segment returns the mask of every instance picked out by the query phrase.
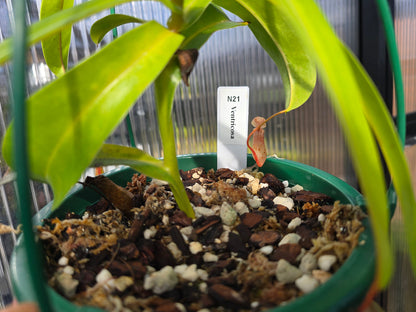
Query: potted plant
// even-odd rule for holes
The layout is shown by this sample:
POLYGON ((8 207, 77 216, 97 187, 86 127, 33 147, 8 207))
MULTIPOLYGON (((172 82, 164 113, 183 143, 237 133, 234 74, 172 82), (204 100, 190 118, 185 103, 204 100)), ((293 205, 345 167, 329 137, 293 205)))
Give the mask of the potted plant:
MULTIPOLYGON (((107 31, 126 22, 135 22, 143 24, 125 34, 70 70, 66 70, 69 41, 68 28, 72 23, 102 10, 128 1, 92 1, 73 7, 71 1, 65 2, 63 8, 54 1, 44 1, 42 5, 42 20, 30 27, 29 45, 43 40, 45 59, 58 78, 27 99, 28 123, 28 140, 30 171, 33 177, 50 183, 54 191, 54 207, 58 206, 83 171, 92 164, 125 164, 145 174, 168 182, 181 209, 191 217, 193 213, 178 172, 171 115, 174 91, 182 79, 186 82, 195 62, 195 53, 214 31, 247 24, 261 44, 276 63, 282 75, 286 93, 286 106, 285 113, 302 105, 313 91, 316 77, 315 66, 324 82, 344 131, 372 222, 377 254, 377 269, 373 290, 385 287, 392 273, 392 255, 388 242, 389 212, 386 191, 377 143, 385 159, 406 218, 412 261, 416 267, 415 235, 409 227, 415 221, 412 212, 415 202, 407 166, 396 131, 377 89, 354 56, 335 35, 314 1, 246 1, 242 0, 190 1, 160 1, 173 13, 166 27, 152 21, 145 22, 129 16, 111 15, 97 22, 91 34, 98 42, 107 31), (155 159, 139 149, 103 144, 106 138, 127 113, 134 100, 154 81, 159 125, 164 153, 164 160, 155 159), (228 10, 240 17, 244 22, 231 22, 222 10, 228 10)), ((261 139, 263 122, 256 124, 253 150, 256 160, 261 161, 260 155, 265 153, 261 139)), ((13 167, 12 147, 13 134, 9 128, 3 143, 3 155, 13 167)), ((10 39, 0 44, 0 62, 6 62, 12 53, 10 39)))

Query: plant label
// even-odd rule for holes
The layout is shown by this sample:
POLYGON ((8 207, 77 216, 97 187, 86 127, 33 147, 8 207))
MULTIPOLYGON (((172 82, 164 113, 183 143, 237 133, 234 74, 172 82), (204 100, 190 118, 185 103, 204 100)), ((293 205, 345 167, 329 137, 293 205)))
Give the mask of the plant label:
POLYGON ((249 95, 249 87, 244 86, 238 87, 219 87, 217 93, 217 168, 229 168, 233 170, 240 170, 247 167, 247 146, 246 144, 248 132, 249 95))

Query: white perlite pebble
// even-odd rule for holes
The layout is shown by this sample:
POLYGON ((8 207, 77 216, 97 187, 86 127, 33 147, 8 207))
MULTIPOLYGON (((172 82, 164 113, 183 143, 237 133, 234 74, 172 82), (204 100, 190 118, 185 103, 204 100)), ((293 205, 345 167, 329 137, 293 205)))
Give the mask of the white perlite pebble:
POLYGON ((182 265, 178 265, 174 267, 174 269, 175 273, 179 275, 180 276, 184 273, 188 266, 187 264, 180 264, 182 265))
POLYGON ((294 204, 293 198, 287 197, 278 196, 273 199, 273 203, 277 205, 282 205, 286 207, 290 210, 293 210, 294 204))
POLYGON ((278 245, 280 246, 286 244, 294 244, 298 243, 301 238, 301 236, 295 233, 288 233, 290 234, 286 234, 279 243, 278 245))
POLYGON ((155 184, 161 186, 168 185, 168 182, 162 180, 156 179, 152 179, 151 184, 155 184))
POLYGON ((291 192, 292 192, 290 187, 286 187, 285 186, 284 191, 286 194, 291 194, 291 192))
POLYGON ((237 218, 237 213, 235 209, 229 204, 226 202, 224 202, 221 206, 220 212, 220 216, 222 220, 223 223, 230 226, 234 224, 237 218))
POLYGON ((319 268, 325 271, 329 271, 334 263, 336 263, 337 259, 335 255, 321 255, 318 260, 318 264, 319 268))
POLYGON ((189 247, 189 249, 192 254, 196 254, 202 251, 203 249, 203 247, 201 243, 197 242, 190 242, 189 247))
POLYGON ((266 255, 270 255, 273 251, 273 246, 269 245, 265 246, 264 246, 259 249, 260 252, 266 255))
POLYGON ((115 311, 122 311, 124 312, 123 308, 123 304, 120 298, 116 296, 109 296, 107 297, 110 303, 111 302, 113 305, 114 306, 112 310, 115 311))
POLYGON ((313 270, 312 272, 312 276, 316 279, 322 284, 329 280, 332 276, 332 274, 328 272, 321 270, 313 270))
POLYGON ((224 230, 222 234, 221 233, 219 240, 220 238, 220 244, 221 242, 228 243, 229 239, 229 235, 230 231, 225 229, 224 230))
POLYGON ((157 231, 156 227, 154 226, 149 227, 151 228, 146 229, 143 233, 144 238, 146 239, 150 239, 154 237, 156 235, 157 231))
POLYGON ((174 271, 178 276, 187 281, 191 282, 195 282, 198 278, 202 280, 207 280, 208 278, 208 274, 205 270, 199 269, 197 269, 197 265, 195 264, 190 265, 184 264, 180 264, 182 265, 175 266, 174 271))
POLYGON ((216 214, 219 213, 219 212, 221 208, 219 205, 213 205, 211 206, 211 210, 213 210, 216 214))
POLYGON ((194 228, 191 226, 186 226, 188 227, 184 227, 180 229, 180 231, 183 236, 185 236, 185 240, 188 240, 188 237, 191 235, 194 228))
POLYGON ((199 289, 201 292, 202 293, 207 293, 208 289, 208 287, 207 283, 203 282, 199 284, 199 289))
POLYGON ((293 219, 292 219, 288 225, 287 229, 291 231, 293 230, 301 224, 302 222, 301 218, 297 217, 293 219))
POLYGON ((204 189, 201 184, 197 183, 196 183, 191 187, 192 191, 196 192, 200 192, 203 188, 204 189))
POLYGON ((300 185, 297 184, 291 188, 292 192, 297 192, 303 190, 303 187, 300 185))
POLYGON ((144 282, 144 289, 148 290, 152 289, 155 294, 161 294, 167 291, 173 290, 178 282, 178 278, 176 274, 171 266, 165 266, 159 271, 154 272, 146 276, 144 282))
POLYGON ((182 303, 176 302, 175 305, 176 309, 180 311, 181 312, 185 312, 187 311, 185 307, 182 303))
POLYGON ((186 267, 186 268, 181 275, 179 276, 185 280, 192 282, 196 281, 197 280, 199 276, 197 270, 197 265, 195 264, 193 264, 186 267))
POLYGON ((283 259, 282 259, 278 261, 277 266, 275 273, 276 277, 279 282, 286 283, 291 283, 293 282, 303 274, 301 270, 300 270, 296 267, 292 265, 287 261, 283 259))
POLYGON ((261 205, 261 199, 256 196, 253 196, 253 198, 248 199, 248 203, 250 206, 250 207, 255 209, 260 207, 261 205))
POLYGON ((74 268, 71 266, 65 266, 63 270, 63 272, 69 274, 69 275, 73 275, 74 273, 74 268))
POLYGON ((296 278, 295 284, 304 294, 309 293, 319 286, 319 282, 309 274, 304 274, 304 275, 297 279, 296 278))
POLYGON ((207 271, 202 269, 198 269, 197 271, 199 279, 204 280, 204 281, 208 280, 208 278, 209 276, 207 271))
POLYGON ((208 252, 204 254, 203 257, 204 262, 214 262, 218 261, 218 256, 214 254, 208 252))
POLYGON ((162 219, 162 223, 165 225, 168 225, 170 223, 169 216, 167 215, 163 215, 162 219))
POLYGON ((133 278, 132 278, 128 276, 121 276, 115 280, 114 283, 115 288, 119 291, 122 292, 128 288, 129 286, 133 285, 134 281, 133 278))
POLYGON ((260 188, 260 186, 259 179, 255 178, 253 180, 249 181, 249 183, 247 185, 247 189, 255 196, 260 188))
POLYGON ((322 214, 322 213, 318 215, 318 221, 322 223, 323 222, 324 222, 326 218, 324 214, 322 214))
POLYGON ((67 266, 69 261, 67 257, 64 256, 62 257, 58 260, 58 264, 61 266, 67 266))
POLYGON ((78 287, 79 281, 77 280, 72 278, 72 275, 62 272, 63 273, 58 273, 56 276, 56 281, 57 287, 67 298, 71 298, 75 296, 77 285, 78 287))
POLYGON ((111 279, 113 278, 111 273, 106 269, 102 269, 97 275, 96 278, 96 282, 99 283, 105 283, 111 279))
POLYGON ((173 202, 169 200, 165 200, 163 206, 164 209, 168 210, 174 208, 173 202))
POLYGON ((316 256, 310 253, 306 253, 302 258, 299 267, 300 270, 305 273, 309 273, 313 270, 317 268, 317 260, 316 256))
POLYGON ((245 213, 248 213, 249 211, 249 210, 245 203, 240 201, 235 204, 234 203, 234 208, 239 215, 241 215, 245 213))
POLYGON ((194 208, 195 213, 195 217, 198 218, 202 216, 204 216, 206 217, 214 215, 215 213, 212 209, 204 207, 201 207, 199 206, 194 208))
POLYGON ((238 177, 243 177, 248 179, 250 181, 254 180, 254 177, 251 175, 247 173, 244 173, 242 174, 238 177))
POLYGON ((282 183, 285 188, 289 186, 289 182, 287 180, 283 180, 285 181, 282 181, 282 183))
POLYGON ((178 260, 182 257, 182 253, 180 249, 177 247, 176 243, 172 242, 170 242, 167 246, 167 247, 172 254, 176 260, 178 260))
POLYGON ((302 248, 301 249, 301 250, 297 257, 296 258, 297 263, 298 261, 302 261, 301 260, 306 253, 306 249, 302 248))

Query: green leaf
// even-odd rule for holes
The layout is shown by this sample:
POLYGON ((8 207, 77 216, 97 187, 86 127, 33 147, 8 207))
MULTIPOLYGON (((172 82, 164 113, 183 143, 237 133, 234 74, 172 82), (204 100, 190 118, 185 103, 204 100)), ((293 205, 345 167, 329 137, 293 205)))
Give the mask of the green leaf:
POLYGON ((200 17, 211 2, 213 0, 183 0, 183 12, 185 27, 194 23, 200 17))
MULTIPOLYGON (((56 13, 28 27, 28 47, 58 32, 62 29, 82 19, 109 8, 129 2, 134 0, 90 0, 81 4, 65 10, 56 13)), ((4 63, 10 59, 12 55, 12 38, 9 38, 0 43, 0 65, 4 63)), ((169 0, 161 0, 161 2, 173 11, 180 12, 180 8, 169 0)))
POLYGON ((179 208, 192 218, 194 217, 194 212, 190 203, 186 192, 183 186, 179 172, 176 156, 176 145, 172 116, 172 111, 175 92, 176 89, 181 80, 181 75, 179 66, 176 60, 172 60, 155 81, 155 95, 158 121, 160 134, 163 147, 164 157, 164 165, 170 173, 172 177, 170 184, 173 193, 179 208))
MULTIPOLYGON (((165 67, 183 40, 182 36, 169 31, 157 23, 153 21, 132 30, 109 44, 97 53, 33 95, 27 102, 29 159, 32 177, 48 182, 53 186, 55 198, 54 205, 56 207, 94 158, 104 141, 124 117, 133 103, 165 67)), ((5 159, 10 163, 12 159, 11 133, 10 128, 7 132, 3 149, 5 159)))
MULTIPOLYGON (((62 74, 66 71, 68 59, 71 36, 71 27, 67 26, 60 31, 42 41, 42 49, 46 63, 53 73, 58 76, 62 74)), ((60 11, 73 7, 74 0, 43 0, 41 5, 40 16, 41 20, 60 11)))
MULTIPOLYGON (((384 176, 377 146, 373 132, 378 136, 388 135, 389 140, 396 141, 390 148, 384 147, 386 154, 393 153, 392 159, 401 163, 397 166, 405 169, 405 161, 399 154, 397 143, 396 134, 388 124, 377 124, 381 122, 385 123, 383 103, 375 88, 368 89, 372 84, 362 68, 354 59, 338 38, 315 3, 311 0, 279 0, 280 4, 293 15, 291 26, 297 31, 301 40, 317 64, 320 75, 332 100, 333 106, 344 131, 362 191, 366 199, 376 243, 377 255, 377 282, 380 287, 386 286, 392 274, 393 266, 393 259, 389 239, 389 214, 384 176), (368 115, 375 113, 374 118, 368 115), (378 121, 373 120, 382 118, 378 121)), ((377 141, 380 145, 384 144, 384 136, 377 141)), ((392 175, 396 176, 401 172, 392 172, 392 175)), ((396 171, 397 167, 390 169, 396 171)))
POLYGON ((129 166, 143 174, 158 179, 165 181, 169 183, 178 205, 187 215, 193 218, 194 214, 193 210, 190 204, 178 172, 172 172, 163 160, 158 160, 141 150, 135 148, 117 145, 105 144, 100 151, 94 161, 94 165, 98 166, 113 165, 125 165, 129 166))
POLYGON ((292 110, 302 105, 310 96, 315 86, 316 80, 316 69, 304 47, 300 42, 298 33, 293 30, 290 23, 293 19, 291 13, 284 9, 279 1, 267 0, 214 0, 214 3, 226 9, 240 17, 243 20, 249 22, 249 27, 259 42, 268 53, 277 65, 280 72, 285 90, 286 102, 286 111, 292 110))
POLYGON ((240 26, 246 26, 249 24, 246 22, 238 22, 230 21, 225 13, 221 9, 216 6, 211 4, 206 9, 197 21, 187 28, 180 33, 186 37, 181 47, 182 50, 191 49, 199 49, 209 38, 215 31, 228 29, 240 26))
MULTIPOLYGON (((175 1, 169 0, 158 0, 162 3, 173 12, 176 13, 180 13, 182 9, 181 8, 181 7, 176 4, 175 1)), ((133 0, 129 0, 131 1, 133 0)))
POLYGON ((163 180, 168 182, 172 180, 170 173, 165 169, 163 161, 156 159, 140 149, 112 144, 104 144, 99 152, 93 162, 93 166, 122 165, 129 166, 143 174, 158 179, 163 180))
POLYGON ((416 231, 413 230, 416 223, 416 202, 412 184, 412 180, 406 159, 402 149, 402 145, 390 115, 376 87, 353 54, 347 50, 346 52, 356 73, 357 81, 366 97, 366 101, 363 107, 366 117, 375 135, 386 162, 397 194, 400 202, 406 232, 406 236, 410 253, 412 267, 414 272, 416 272, 416 231), (373 99, 373 101, 368 101, 368 99, 373 99))
POLYGON ((95 22, 92 26, 90 32, 91 39, 97 44, 102 40, 106 33, 119 26, 124 24, 131 23, 144 23, 145 21, 141 19, 136 18, 132 16, 120 14, 113 14, 105 17, 95 22))

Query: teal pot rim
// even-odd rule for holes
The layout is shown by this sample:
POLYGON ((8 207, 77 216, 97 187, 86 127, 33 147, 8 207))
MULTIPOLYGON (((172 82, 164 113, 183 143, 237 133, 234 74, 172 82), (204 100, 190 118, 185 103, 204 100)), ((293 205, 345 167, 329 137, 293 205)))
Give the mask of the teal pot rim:
MULTIPOLYGON (((351 310, 357 307, 363 299, 373 280, 375 272, 375 254, 374 243, 368 219, 363 220, 365 229, 360 238, 360 244, 356 247, 347 260, 333 276, 325 283, 312 292, 284 305, 268 310, 277 312, 298 311, 342 311, 351 310)), ((287 180, 292 184, 300 184, 306 189, 318 192, 323 192, 343 203, 364 206, 364 198, 358 191, 348 184, 335 176, 313 167, 293 161, 276 158, 268 158, 261 170, 265 172, 273 172, 280 180, 287 180), (324 191, 330 189, 329 193, 324 191)), ((23 244, 23 237, 20 236, 13 251, 10 263, 12 284, 16 298, 20 301, 33 301, 35 297, 29 282, 30 274, 27 264, 27 259, 23 244)), ((84 207, 98 200, 98 196, 79 185, 76 185, 59 208, 51 212, 52 203, 50 203, 40 210, 33 218, 34 224, 39 225, 45 217, 61 216, 75 206, 84 207)), ((216 168, 216 153, 178 156, 179 167, 185 171, 196 167, 216 168)), ((96 312, 104 310, 92 307, 74 305, 48 286, 48 292, 54 311, 63 311, 96 312)), ((122 167, 106 174, 115 182, 124 186, 127 181, 126 177, 131 177, 136 171, 127 167, 122 167)), ((255 162, 249 154, 248 159, 249 166, 255 162)))

